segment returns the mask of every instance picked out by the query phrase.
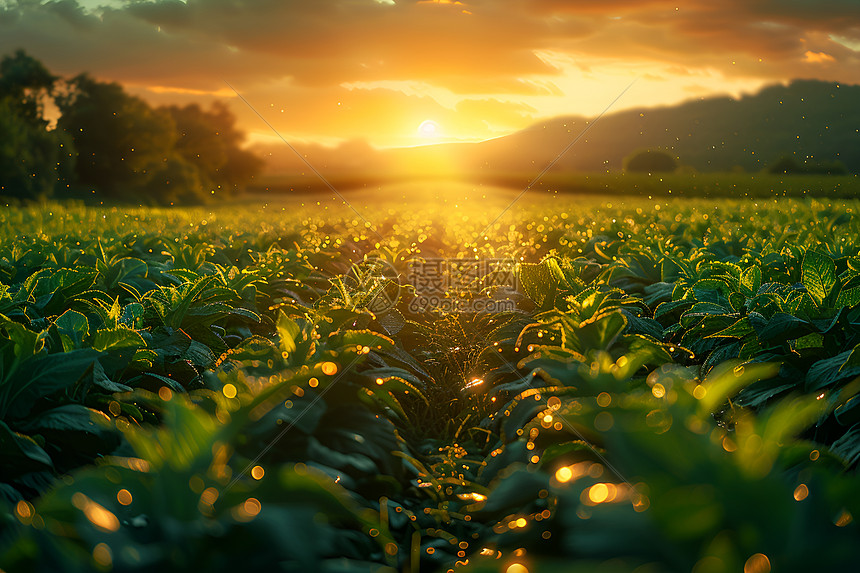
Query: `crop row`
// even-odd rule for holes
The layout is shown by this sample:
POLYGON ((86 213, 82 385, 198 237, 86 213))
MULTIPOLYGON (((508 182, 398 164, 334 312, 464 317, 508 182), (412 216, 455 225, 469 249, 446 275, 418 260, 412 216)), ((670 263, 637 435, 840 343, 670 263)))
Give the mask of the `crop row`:
POLYGON ((598 571, 848 570, 856 567, 857 464, 860 454, 858 407, 860 268, 852 208, 788 202, 756 208, 716 209, 703 203, 590 207, 537 216, 528 209, 484 232, 479 210, 450 213, 448 222, 399 211, 372 229, 346 218, 258 213, 234 223, 223 213, 151 214, 87 210, 7 210, 2 216, 17 223, 0 248, 0 494, 0 568, 12 571, 106 571, 280 569, 291 571, 598 571), (492 313, 415 311, 418 287, 405 280, 410 268, 434 258, 508 259, 515 271, 517 290, 504 292, 486 276, 465 287, 471 296, 509 297, 516 309, 492 313), (84 222, 105 215, 100 239, 85 237, 84 222), (374 308, 381 295, 393 292, 392 305, 374 308))

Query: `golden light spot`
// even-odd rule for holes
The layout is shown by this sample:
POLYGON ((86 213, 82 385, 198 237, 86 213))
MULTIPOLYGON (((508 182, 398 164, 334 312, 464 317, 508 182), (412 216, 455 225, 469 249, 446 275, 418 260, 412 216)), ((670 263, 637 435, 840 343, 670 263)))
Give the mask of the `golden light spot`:
POLYGON ((748 558, 744 565, 744 573, 769 573, 771 570, 771 565, 767 556, 761 553, 756 553, 748 558))
POLYGON ((588 498, 594 503, 601 503, 607 500, 609 496, 609 490, 606 484, 602 483, 598 483, 589 488, 588 498))
POLYGON ((313 377, 309 379, 308 383, 311 388, 315 388, 319 385, 319 381, 317 378, 313 377))
POLYGON ((695 387, 693 391, 693 395, 695 398, 700 400, 704 398, 707 392, 707 390, 704 385, 700 384, 695 387))
POLYGON ((665 388, 662 384, 658 383, 652 387, 652 393, 656 398, 660 398, 664 397, 666 392, 665 388))
POLYGON ((811 461, 816 461, 819 457, 820 456, 820 452, 816 449, 815 449, 810 452, 809 457, 811 461))
POLYGON ((572 479, 573 475, 571 468, 567 466, 563 466, 556 471, 555 476, 556 480, 562 483, 566 483, 572 479))
POLYGON ((119 416, 121 413, 121 405, 116 401, 111 401, 109 404, 109 408, 108 408, 110 413, 115 416, 119 416))
POLYGON ((261 503, 257 499, 252 497, 246 500, 243 505, 244 510, 248 515, 253 517, 259 514, 262 508, 261 503))
POLYGON ((853 517, 851 513, 844 509, 842 511, 835 521, 835 525, 838 527, 843 527, 849 524, 853 521, 853 517))
POLYGON ((606 407, 610 405, 612 399, 610 395, 605 392, 601 392, 597 397, 597 401, 598 405, 602 407, 606 407))
POLYGON ((808 487, 804 484, 800 484, 794 489, 793 496, 796 501, 802 501, 808 497, 809 493, 808 487))
POLYGON ((729 438, 728 436, 724 436, 722 440, 722 446, 725 451, 729 452, 733 452, 737 450, 737 446, 734 441, 729 438))
POLYGON ((189 488, 195 493, 201 493, 204 488, 205 483, 202 478, 198 475, 193 475, 189 480, 189 488))
POLYGON ((612 415, 608 412, 602 411, 595 416, 594 424, 595 428, 599 431, 607 431, 613 427, 614 423, 614 419, 612 415))
POLYGON ((530 459, 531 463, 536 464, 540 461, 540 457, 537 455, 533 455, 530 459))
POLYGON ((26 501, 22 500, 16 504, 16 512, 20 520, 29 520, 34 514, 34 510, 33 505, 26 501))
POLYGON ((596 463, 591 463, 587 468, 587 473, 590 477, 594 478, 598 478, 602 476, 604 469, 602 464, 596 463))
POLYGON ((513 563, 506 569, 505 573, 529 573, 528 568, 524 565, 520 563, 513 563))
POLYGON ((398 546, 394 543, 390 542, 385 545, 385 552, 389 555, 396 555, 398 552, 398 546))
POLYGON ((336 363, 328 361, 321 364, 321 368, 322 372, 326 375, 331 376, 335 375, 338 371, 338 367, 336 363))
POLYGON ((98 529, 108 532, 113 532, 118 530, 120 525, 118 518, 113 513, 97 503, 91 500, 85 495, 77 492, 73 498, 73 502, 84 514, 87 519, 98 529), (82 496, 77 498, 77 503, 75 504, 75 496, 82 496))
POLYGON ((112 566, 112 552, 109 546, 104 543, 99 543, 94 548, 92 553, 94 561, 99 565, 103 567, 108 567, 112 566))
POLYGON ((637 493, 633 495, 632 504, 635 512, 643 512, 647 510, 650 505, 650 500, 645 494, 637 493))
POLYGON ((265 471, 263 467, 258 465, 253 467, 251 471, 251 475, 255 480, 259 480, 264 477, 265 471))
POLYGON ((522 528, 526 527, 527 523, 526 519, 521 517, 516 520, 516 526, 522 528))
POLYGON ((158 391, 158 395, 160 399, 164 401, 169 401, 172 397, 173 393, 167 386, 162 386, 158 391))
POLYGON ((117 501, 122 505, 127 506, 131 504, 133 500, 132 494, 126 489, 120 489, 117 494, 117 501))
POLYGON ((213 487, 209 487, 204 490, 201 494, 200 499, 201 503, 208 505, 213 505, 218 498, 219 494, 218 490, 213 487))
POLYGON ((235 398, 237 395, 237 388, 232 384, 228 383, 223 387, 222 391, 225 397, 229 399, 235 398))
POLYGON ((436 550, 432 547, 428 547, 426 550, 426 551, 428 555, 432 555, 435 551, 436 550))
POLYGON ((375 381, 377 385, 383 385, 384 381, 382 378, 377 378, 375 381))

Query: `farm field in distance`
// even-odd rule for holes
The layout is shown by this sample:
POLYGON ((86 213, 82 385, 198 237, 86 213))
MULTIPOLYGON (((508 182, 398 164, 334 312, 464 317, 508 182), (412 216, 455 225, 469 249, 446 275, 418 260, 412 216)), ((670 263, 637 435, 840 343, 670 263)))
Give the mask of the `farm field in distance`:
MULTIPOLYGON (((267 196, 213 206, 163 209, 48 202, 0 209, 0 571, 150 571, 491 572, 713 572, 848 571, 860 568, 858 550, 860 430, 860 201, 855 199, 597 196, 514 190, 479 184, 429 180, 345 193, 348 204, 327 195, 267 196)), ((785 184, 802 188, 802 176, 785 184)))

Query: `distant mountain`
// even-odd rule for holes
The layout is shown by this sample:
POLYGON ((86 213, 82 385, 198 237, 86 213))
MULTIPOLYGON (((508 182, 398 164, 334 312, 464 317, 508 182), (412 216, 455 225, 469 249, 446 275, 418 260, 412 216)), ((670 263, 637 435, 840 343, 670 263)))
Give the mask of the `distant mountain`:
MULTIPOLYGON (((839 161, 852 173, 860 172, 860 86, 799 79, 787 85, 772 85, 755 94, 736 99, 725 97, 706 98, 669 107, 634 109, 608 114, 598 121, 554 166, 553 171, 591 172, 622 168, 625 157, 642 148, 660 148, 674 154, 682 165, 701 171, 761 171, 787 155, 809 165, 839 161)), ((366 144, 349 142, 336 149, 309 148, 306 154, 309 161, 323 172, 370 174, 445 174, 450 172, 469 173, 474 175, 537 174, 588 126, 590 118, 571 116, 546 120, 509 135, 479 143, 442 144, 408 148, 377 150, 366 144)), ((307 171, 306 167, 283 146, 271 149, 273 162, 269 172, 307 171)))
MULTIPOLYGON (((625 157, 642 148, 661 148, 675 154, 681 163, 701 171, 725 171, 741 168, 746 171, 758 171, 788 155, 809 163, 841 161, 852 173, 860 171, 860 87, 805 80, 765 88, 757 94, 735 99, 726 97, 701 99, 670 107, 628 110, 605 116, 590 129, 556 165, 556 170, 591 171, 621 168, 625 157)), ((474 151, 463 155, 468 170, 509 171, 532 170, 543 167, 571 142, 587 125, 588 120, 581 117, 567 117, 548 120, 508 136, 476 144, 474 151)))

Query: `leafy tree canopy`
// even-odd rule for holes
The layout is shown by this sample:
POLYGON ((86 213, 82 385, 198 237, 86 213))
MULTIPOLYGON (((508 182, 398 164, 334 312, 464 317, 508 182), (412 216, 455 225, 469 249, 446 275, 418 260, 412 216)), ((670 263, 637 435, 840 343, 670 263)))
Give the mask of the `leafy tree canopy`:
POLYGON ((141 98, 128 94, 119 83, 99 81, 84 73, 62 83, 62 89, 56 89, 60 80, 39 61, 20 50, 0 61, 0 195, 30 198, 50 197, 60 184, 93 191, 103 198, 140 203, 181 203, 200 202, 223 192, 234 193, 261 169, 263 161, 241 147, 244 135, 235 127, 235 118, 225 105, 216 102, 209 111, 195 105, 154 108, 141 98), (54 129, 45 118, 45 105, 53 100, 60 114, 54 129))
POLYGON ((184 160, 198 168, 203 185, 216 195, 222 191, 235 194, 239 186, 259 172, 263 163, 260 158, 240 147, 244 139, 244 134, 235 127, 235 117, 222 102, 214 102, 210 110, 205 110, 197 104, 191 104, 183 107, 173 106, 163 108, 175 121, 178 136, 175 147, 177 152, 184 160))
POLYGON ((678 163, 673 155, 661 150, 648 149, 635 152, 625 159, 624 166, 626 171, 636 172, 659 173, 674 172, 678 167, 678 163))
POLYGON ((53 93, 55 84, 58 78, 49 72, 45 66, 39 61, 26 54, 23 50, 18 50, 11 56, 4 56, 0 62, 0 98, 7 98, 11 101, 15 112, 31 123, 43 125, 48 124, 44 117, 44 108, 45 100, 53 93))

